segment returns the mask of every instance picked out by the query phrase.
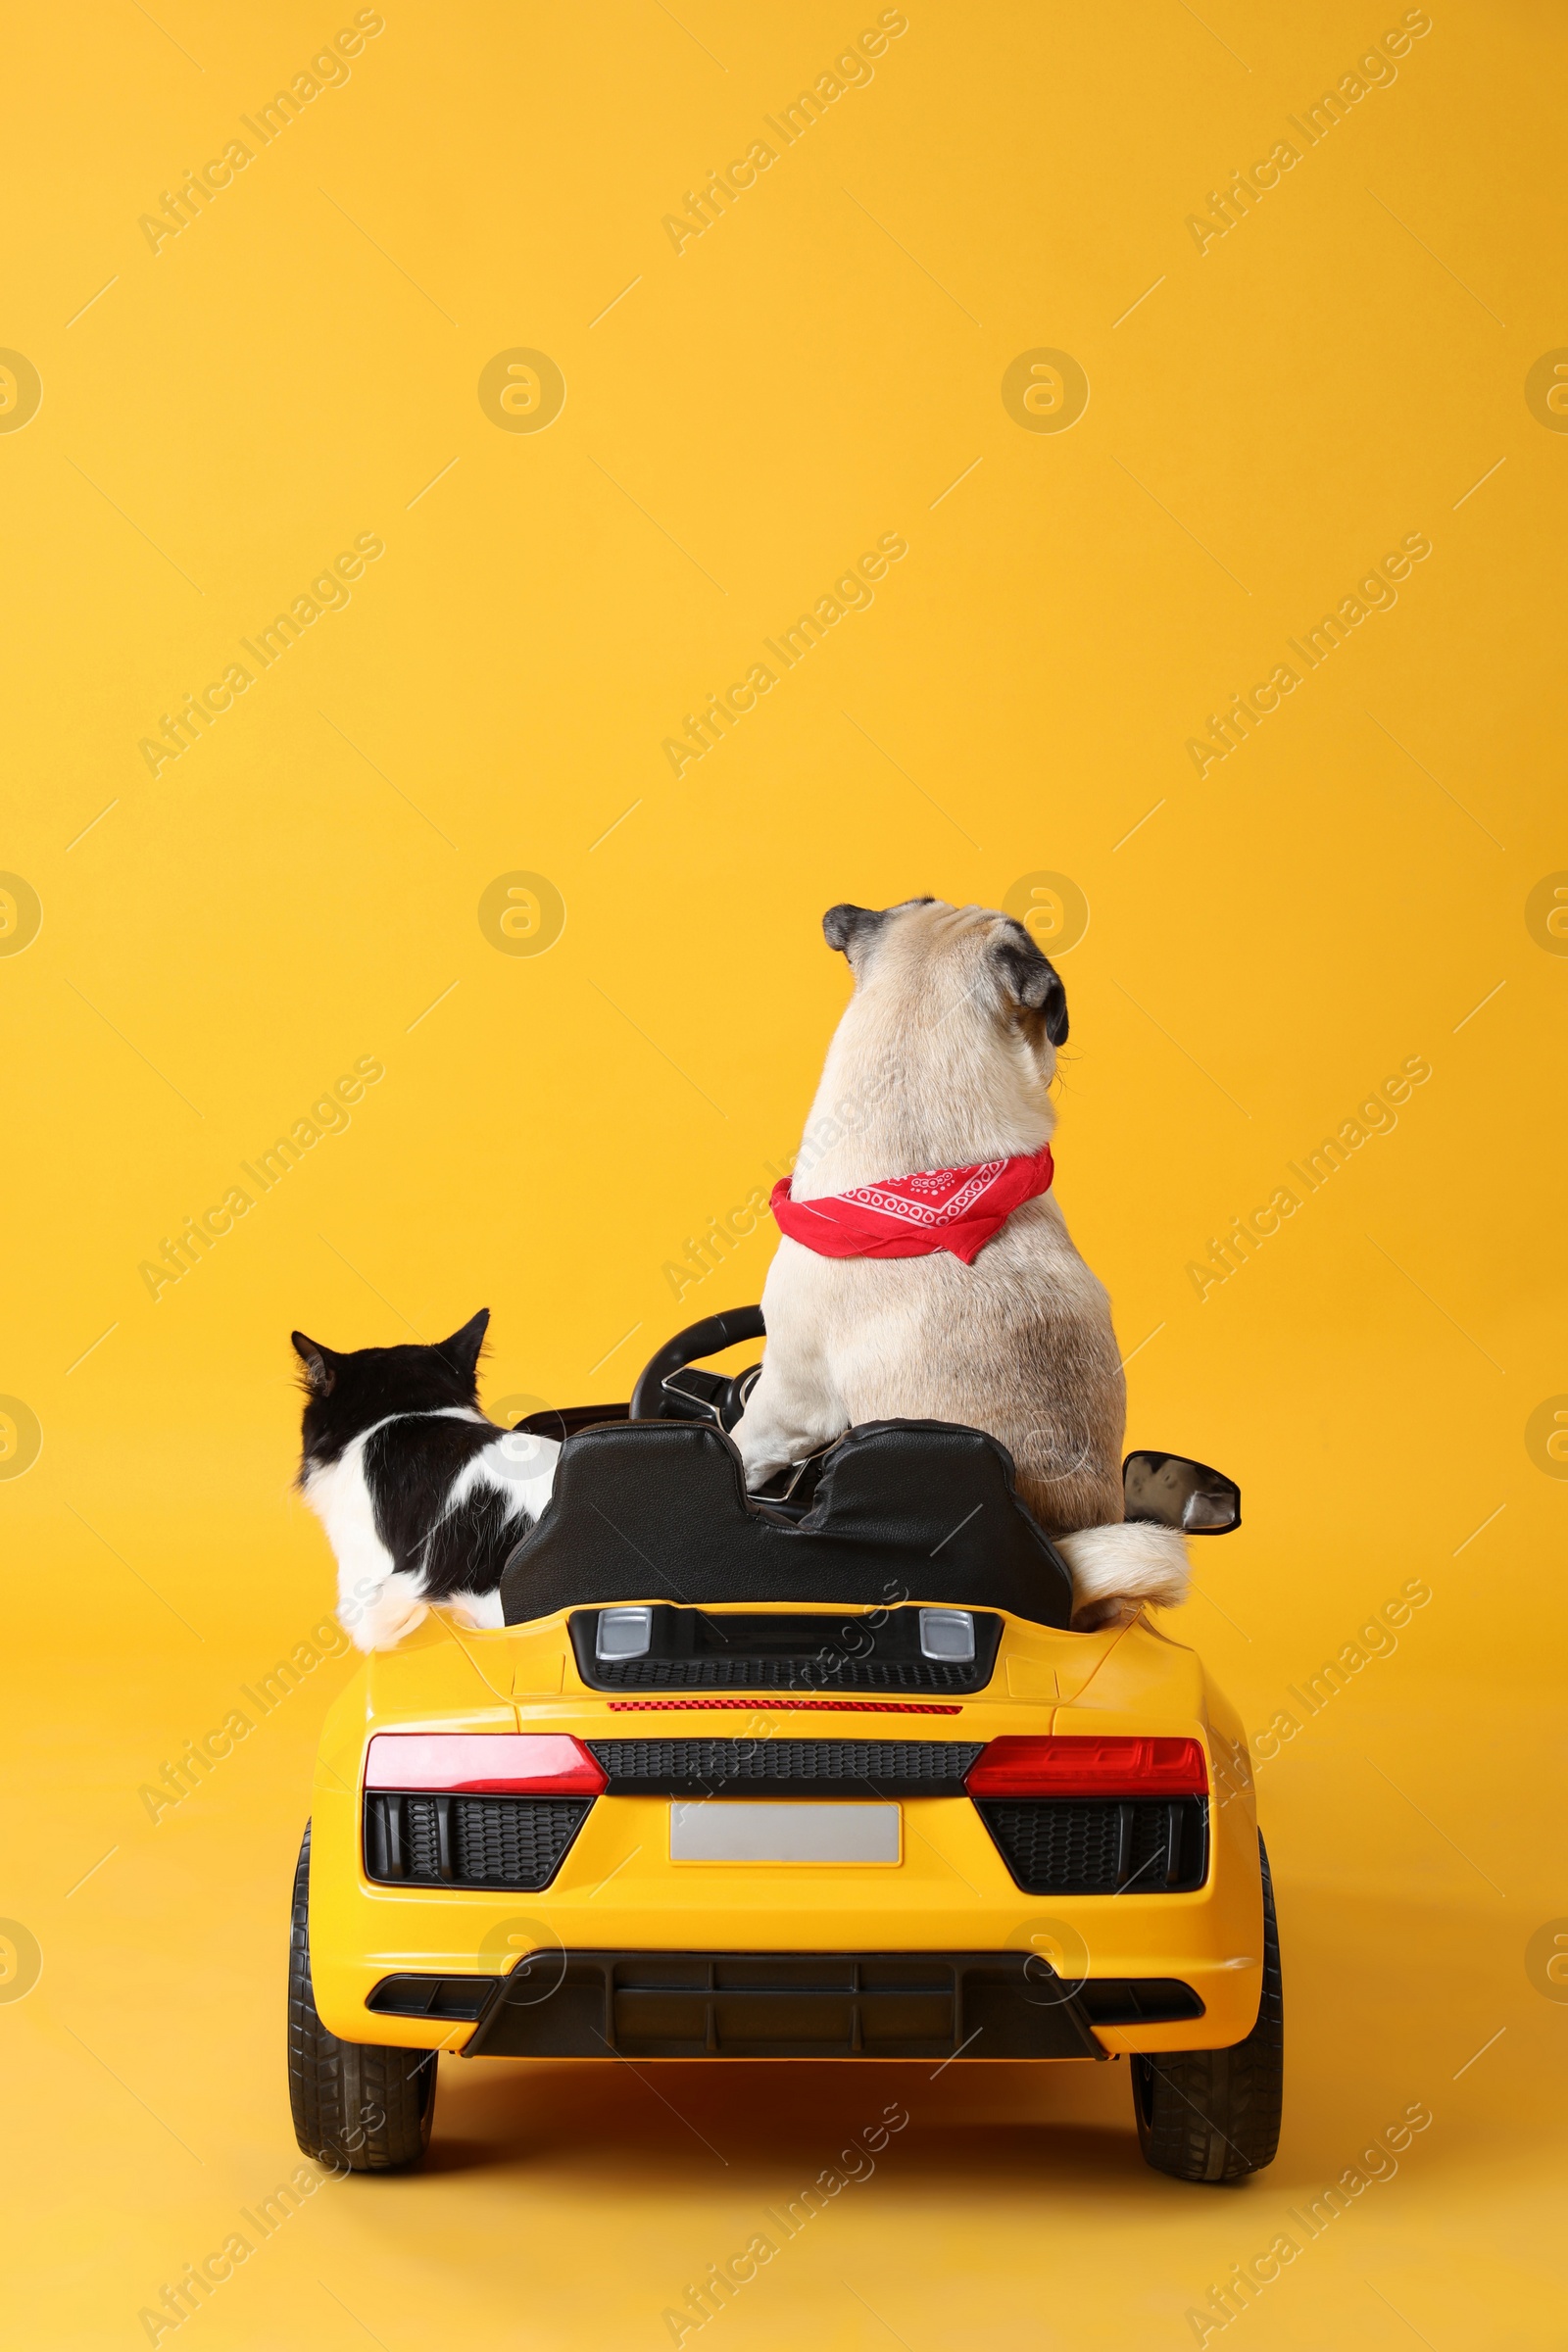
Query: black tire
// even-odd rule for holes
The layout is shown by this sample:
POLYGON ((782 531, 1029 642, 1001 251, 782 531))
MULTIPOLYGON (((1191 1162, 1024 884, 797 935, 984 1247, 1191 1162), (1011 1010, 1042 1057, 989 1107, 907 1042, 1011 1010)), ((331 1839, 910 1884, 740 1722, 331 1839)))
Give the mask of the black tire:
POLYGON ((311 1979, 308 1909, 311 1828, 307 1825, 295 1874, 290 1939, 288 2004, 288 2069, 291 2107, 298 2144, 305 2153, 336 2171, 385 2172, 418 2164, 428 2147, 435 2101, 438 2053, 344 2041, 327 2033, 317 2010, 311 1979))
POLYGON ((1269 2164, 1276 2153, 1280 2131, 1283 2085, 1283 1997, 1276 1919, 1267 1855, 1259 1837, 1263 1915, 1263 1970, 1259 2015, 1246 2039, 1229 2048, 1135 2056, 1130 2064, 1140 2149, 1150 2167, 1186 2180, 1214 2183, 1240 2180, 1269 2164))

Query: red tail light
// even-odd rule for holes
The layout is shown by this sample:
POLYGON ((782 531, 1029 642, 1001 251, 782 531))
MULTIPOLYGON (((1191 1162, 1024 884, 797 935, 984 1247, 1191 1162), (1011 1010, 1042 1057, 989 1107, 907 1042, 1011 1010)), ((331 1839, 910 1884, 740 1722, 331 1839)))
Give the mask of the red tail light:
POLYGON ((1161 1798, 1206 1794, 1206 1768, 1201 1746, 1195 1739, 1102 1736, 1003 1737, 992 1740, 968 1773, 965 1785, 971 1797, 1045 1797, 1161 1798))
POLYGON ((370 1740, 366 1777, 367 1789, 436 1790, 455 1792, 553 1795, 596 1795, 608 1786, 608 1776, 582 1743, 570 1736, 495 1734, 456 1735, 382 1734, 370 1740))

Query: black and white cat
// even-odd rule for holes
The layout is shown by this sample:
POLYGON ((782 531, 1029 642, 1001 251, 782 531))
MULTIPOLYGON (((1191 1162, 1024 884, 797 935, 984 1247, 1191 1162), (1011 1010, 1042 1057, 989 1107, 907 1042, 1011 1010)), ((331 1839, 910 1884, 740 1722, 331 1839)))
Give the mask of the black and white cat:
POLYGON ((560 1445, 546 1437, 502 1431, 478 1409, 476 1370, 490 1312, 487 1308, 442 1344, 334 1352, 295 1331, 291 1341, 302 1362, 307 1393, 299 1485, 326 1531, 338 1564, 338 1619, 362 1650, 390 1646, 416 1626, 437 1600, 475 1629, 501 1626, 500 1577, 508 1553, 539 1517, 551 1493, 560 1445))

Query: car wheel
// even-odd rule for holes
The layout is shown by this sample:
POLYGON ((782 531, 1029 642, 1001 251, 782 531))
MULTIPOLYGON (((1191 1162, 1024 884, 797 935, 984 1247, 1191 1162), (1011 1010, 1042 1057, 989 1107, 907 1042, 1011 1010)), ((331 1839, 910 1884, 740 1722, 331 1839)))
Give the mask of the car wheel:
POLYGON ((1229 2048, 1134 2056, 1130 2067, 1141 2154, 1152 2168, 1194 2182, 1224 2182, 1242 2178, 1271 2163, 1278 2145, 1283 2090, 1283 2001, 1277 1930, 1268 1860, 1259 1838, 1263 1915, 1262 1991, 1257 2021, 1246 2039, 1229 2048))
POLYGON ((316 2006, 311 1977, 308 1911, 311 1830, 307 1824, 295 1875, 290 1938, 288 2004, 288 2067, 291 2107, 298 2143, 305 2153, 334 2170, 388 2171, 419 2163, 429 2143, 436 2092, 437 2052, 342 2041, 325 2030, 316 2006))

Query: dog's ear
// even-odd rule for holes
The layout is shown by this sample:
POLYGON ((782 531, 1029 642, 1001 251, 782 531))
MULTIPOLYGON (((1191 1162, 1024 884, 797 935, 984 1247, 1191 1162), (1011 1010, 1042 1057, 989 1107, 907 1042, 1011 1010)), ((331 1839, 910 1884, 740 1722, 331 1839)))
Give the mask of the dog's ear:
POLYGON ((873 946, 883 929, 894 917, 909 908, 939 904, 929 896, 908 899, 881 910, 869 909, 845 902, 828 909, 822 920, 823 934, 830 948, 845 954, 853 968, 858 966, 865 950, 873 946))
POLYGON ((484 1341, 491 1310, 481 1309, 467 1324, 438 1346, 437 1351, 451 1367, 471 1383, 475 1378, 478 1359, 484 1341))
POLYGON ((822 919, 823 935, 830 949, 845 954, 853 966, 860 953, 873 942, 888 920, 888 910, 871 910, 847 902, 828 908, 822 919))
POLYGON ((302 1362, 307 1387, 313 1396, 323 1398, 331 1394, 336 1382, 335 1359, 332 1351, 321 1347, 297 1330, 291 1333, 291 1342, 302 1362))
POLYGON ((1053 1047, 1060 1047, 1068 1038, 1069 1026, 1065 990, 1059 975, 1022 924, 1010 921, 992 941, 991 956, 1004 987, 1020 1005, 1043 1011, 1046 1033, 1053 1047))

